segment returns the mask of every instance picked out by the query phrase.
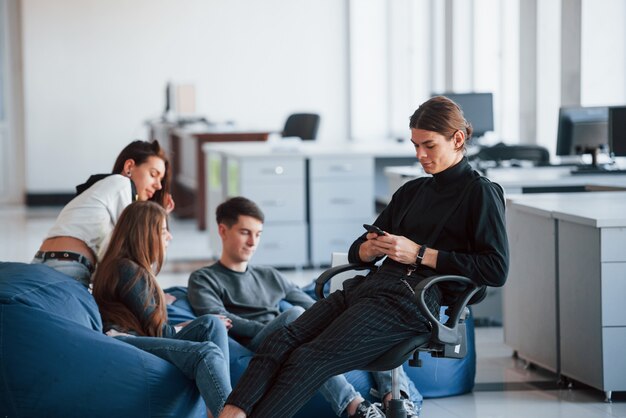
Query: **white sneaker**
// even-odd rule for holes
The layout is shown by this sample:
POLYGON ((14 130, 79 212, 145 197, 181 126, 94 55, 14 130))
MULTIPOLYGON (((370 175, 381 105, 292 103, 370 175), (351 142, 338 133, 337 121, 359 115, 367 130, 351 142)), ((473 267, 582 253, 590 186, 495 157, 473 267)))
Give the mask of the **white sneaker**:
MULTIPOLYGON (((410 399, 402 398, 403 403, 403 407, 406 413, 407 418, 419 418, 421 410, 421 406, 417 407, 415 405, 410 399)), ((381 403, 374 403, 374 405, 381 409, 385 414, 387 409, 382 407, 381 403)))
POLYGON ((419 418, 419 415, 421 411, 421 408, 416 408, 415 404, 412 401, 408 399, 402 399, 403 403, 404 410, 406 411, 407 418, 419 418))
POLYGON ((380 408, 373 404, 370 404, 366 399, 360 403, 356 410, 355 414, 349 418, 386 418, 385 415, 380 408))

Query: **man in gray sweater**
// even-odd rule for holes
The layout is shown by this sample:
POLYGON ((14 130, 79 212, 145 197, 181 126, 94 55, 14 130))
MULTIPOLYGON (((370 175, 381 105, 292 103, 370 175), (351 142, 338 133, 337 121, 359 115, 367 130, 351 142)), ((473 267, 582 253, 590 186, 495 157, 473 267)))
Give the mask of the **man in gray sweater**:
MULTIPOLYGON (((222 251, 219 261, 212 265, 204 267, 192 273, 188 283, 188 298, 196 315, 213 314, 224 315, 233 321, 230 336, 253 352, 269 334, 300 316, 315 301, 294 284, 288 281, 275 268, 247 265, 258 245, 263 227, 264 215, 255 203, 243 197, 234 197, 220 204, 216 211, 218 230, 222 243, 222 251), (279 306, 285 302, 292 306, 282 312, 279 306)), ((383 412, 375 405, 371 404, 356 391, 342 374, 329 379, 320 390, 338 416, 346 412, 349 417, 385 418, 383 412)), ((379 392, 389 398, 391 385, 391 372, 374 372, 373 376, 378 386, 379 392)), ((403 371, 400 377, 401 390, 421 405, 421 396, 403 371)), ((418 416, 414 403, 407 399, 404 404, 409 418, 418 416)))

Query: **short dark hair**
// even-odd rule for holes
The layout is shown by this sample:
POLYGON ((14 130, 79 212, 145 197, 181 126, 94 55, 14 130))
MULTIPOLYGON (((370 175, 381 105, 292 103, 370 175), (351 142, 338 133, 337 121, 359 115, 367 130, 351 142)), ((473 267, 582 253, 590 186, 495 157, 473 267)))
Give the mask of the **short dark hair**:
POLYGON ((229 227, 229 228, 238 222, 239 215, 249 216, 258 220, 262 223, 264 223, 264 215, 263 213, 256 203, 244 197, 239 196, 228 199, 219 205, 216 210, 216 218, 217 224, 223 224, 229 227))

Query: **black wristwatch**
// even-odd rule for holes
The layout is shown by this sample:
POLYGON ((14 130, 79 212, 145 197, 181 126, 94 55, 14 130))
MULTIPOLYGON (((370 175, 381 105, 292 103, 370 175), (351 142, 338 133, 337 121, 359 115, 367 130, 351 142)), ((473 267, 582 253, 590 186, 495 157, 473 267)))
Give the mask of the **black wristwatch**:
POLYGON ((419 266, 422 263, 425 252, 425 251, 427 247, 425 244, 422 244, 419 249, 415 263, 415 265, 419 266))

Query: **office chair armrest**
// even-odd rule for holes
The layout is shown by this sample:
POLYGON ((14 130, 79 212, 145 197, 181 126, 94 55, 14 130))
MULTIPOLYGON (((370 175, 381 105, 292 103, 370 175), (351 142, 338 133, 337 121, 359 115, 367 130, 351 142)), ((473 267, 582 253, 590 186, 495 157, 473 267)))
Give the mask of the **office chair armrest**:
POLYGON ((415 295, 414 300, 423 315, 431 322, 433 339, 443 344, 458 344, 461 340, 457 329, 460 322, 465 316, 465 312, 468 303, 472 297, 484 287, 475 283, 467 277, 455 275, 441 275, 427 278, 421 281, 415 288, 415 295), (445 324, 443 323, 430 312, 426 303, 425 298, 426 291, 432 286, 444 282, 452 282, 468 286, 460 295, 457 301, 454 305, 448 307, 447 313, 448 319, 445 324))
POLYGON ((370 270, 376 267, 374 264, 356 263, 349 263, 332 267, 323 272, 315 281, 315 293, 319 299, 325 299, 324 290, 324 285, 333 277, 338 274, 348 271, 355 270, 353 271, 370 270))

